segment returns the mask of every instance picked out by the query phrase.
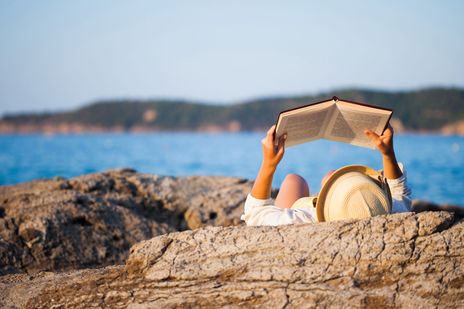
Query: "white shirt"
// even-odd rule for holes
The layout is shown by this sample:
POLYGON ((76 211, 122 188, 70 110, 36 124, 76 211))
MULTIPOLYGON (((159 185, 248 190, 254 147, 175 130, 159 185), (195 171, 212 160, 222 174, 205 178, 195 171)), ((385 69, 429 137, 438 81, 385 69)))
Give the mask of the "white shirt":
MULTIPOLYGON (((279 225, 308 223, 317 222, 316 215, 314 209, 292 209, 280 208, 274 205, 274 201, 272 198, 266 199, 259 199, 255 198, 250 194, 248 194, 241 219, 245 221, 248 226, 267 225, 275 226, 279 225)), ((403 175, 396 179, 387 179, 387 182, 390 188, 392 199, 392 213, 407 212, 411 210, 411 191, 407 184, 407 177, 402 165, 399 166, 403 171, 403 175)))

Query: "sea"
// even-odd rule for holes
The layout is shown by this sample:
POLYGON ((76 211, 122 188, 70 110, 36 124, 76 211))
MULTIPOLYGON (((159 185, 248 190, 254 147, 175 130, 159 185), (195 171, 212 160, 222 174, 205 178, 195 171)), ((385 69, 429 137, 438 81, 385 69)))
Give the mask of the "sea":
MULTIPOLYGON (((128 167, 143 173, 178 176, 193 175, 220 175, 254 179, 259 168, 262 157, 260 140, 264 137, 264 131, 251 133, 113 133, 91 134, 62 134, 52 135, 38 134, 16 135, 0 135, 0 185, 11 185, 38 179, 48 179, 56 177, 68 178, 84 174, 104 171, 109 169, 128 167)), ((440 203, 464 205, 464 137, 423 134, 396 134, 394 145, 398 160, 403 163, 414 198, 440 203)), ((313 195, 320 190, 320 181, 328 171, 350 164, 365 164, 378 169, 383 168, 380 154, 375 150, 324 140, 319 140, 287 149, 274 177, 273 186, 279 187, 287 173, 298 173, 307 180, 313 195)))

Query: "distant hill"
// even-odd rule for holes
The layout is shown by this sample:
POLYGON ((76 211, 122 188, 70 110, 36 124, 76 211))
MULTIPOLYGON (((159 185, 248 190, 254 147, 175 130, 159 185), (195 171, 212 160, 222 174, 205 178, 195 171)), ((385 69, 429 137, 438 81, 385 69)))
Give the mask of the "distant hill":
POLYGON ((275 121, 280 111, 313 102, 330 98, 335 95, 343 99, 358 101, 394 109, 394 118, 399 119, 396 124, 406 130, 419 131, 439 131, 447 127, 447 133, 454 133, 455 128, 463 129, 464 115, 464 89, 454 88, 432 88, 413 91, 392 92, 355 89, 347 89, 305 96, 264 98, 231 105, 213 105, 194 102, 166 100, 114 100, 97 102, 69 112, 33 114, 4 115, 0 121, 0 132, 8 133, 25 132, 89 132, 112 131, 182 131, 186 130, 205 131, 250 131, 266 129, 275 121))

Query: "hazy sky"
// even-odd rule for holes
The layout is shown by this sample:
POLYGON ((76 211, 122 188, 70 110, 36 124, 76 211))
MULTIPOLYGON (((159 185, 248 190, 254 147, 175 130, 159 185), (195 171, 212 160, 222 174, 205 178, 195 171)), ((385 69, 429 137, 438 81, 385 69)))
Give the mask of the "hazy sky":
POLYGON ((353 86, 392 90, 417 88, 435 85, 464 87, 464 1, 201 1, 15 1, 0 0, 0 113, 34 110, 63 110, 73 108, 98 99, 113 98, 181 98, 220 103, 230 103, 262 96, 313 93, 337 88, 353 86))

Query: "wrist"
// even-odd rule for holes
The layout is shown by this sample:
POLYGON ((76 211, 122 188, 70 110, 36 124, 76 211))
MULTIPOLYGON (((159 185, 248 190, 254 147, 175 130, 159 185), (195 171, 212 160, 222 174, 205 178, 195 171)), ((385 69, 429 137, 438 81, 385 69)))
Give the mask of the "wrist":
POLYGON ((385 160, 389 161, 394 162, 396 161, 396 157, 394 153, 395 152, 391 152, 391 153, 382 154, 383 161, 384 160, 385 160))
POLYGON ((274 174, 275 170, 276 172, 277 165, 270 162, 264 160, 261 165, 261 169, 262 171, 270 174, 274 174))
POLYGON ((394 160, 396 159, 395 153, 393 148, 390 148, 392 149, 385 151, 387 152, 382 153, 382 155, 383 159, 394 160))

